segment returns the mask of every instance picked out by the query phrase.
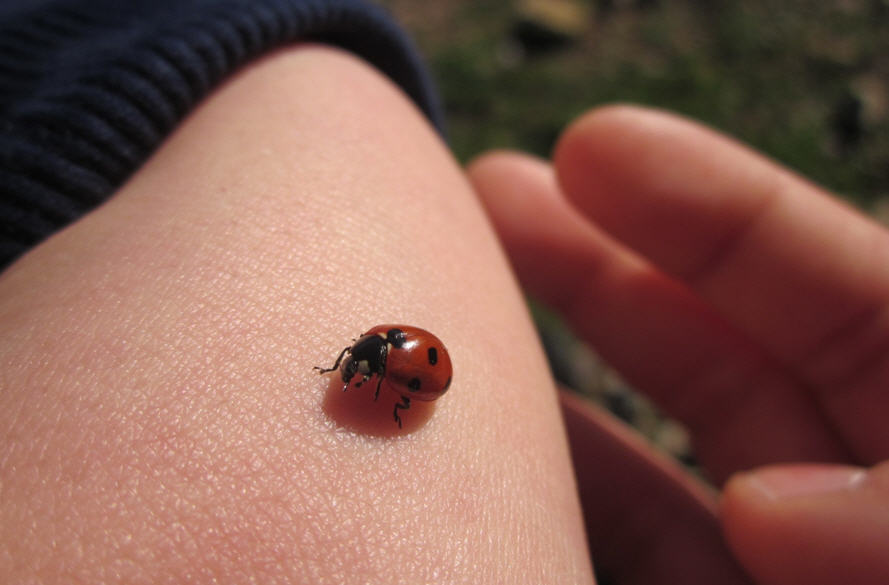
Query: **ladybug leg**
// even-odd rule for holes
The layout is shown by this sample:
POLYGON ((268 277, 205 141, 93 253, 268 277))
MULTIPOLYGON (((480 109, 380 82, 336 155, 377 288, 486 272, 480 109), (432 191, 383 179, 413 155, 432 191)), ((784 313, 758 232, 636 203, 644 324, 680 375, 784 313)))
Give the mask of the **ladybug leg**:
POLYGON ((343 357, 351 348, 351 346, 347 346, 349 347, 344 348, 337 358, 334 364, 331 368, 322 368, 318 366, 314 366, 312 370, 318 370, 319 374, 323 374, 331 372, 337 370, 339 367, 343 357))
POLYGON ((374 401, 377 401, 379 395, 381 383, 384 376, 380 375, 378 377, 378 382, 374 396, 374 401))
POLYGON ((401 396, 401 402, 395 404, 393 412, 394 419, 398 424, 399 428, 402 428, 402 421, 398 414, 398 410, 401 409, 406 410, 410 408, 410 399, 405 396, 401 396))

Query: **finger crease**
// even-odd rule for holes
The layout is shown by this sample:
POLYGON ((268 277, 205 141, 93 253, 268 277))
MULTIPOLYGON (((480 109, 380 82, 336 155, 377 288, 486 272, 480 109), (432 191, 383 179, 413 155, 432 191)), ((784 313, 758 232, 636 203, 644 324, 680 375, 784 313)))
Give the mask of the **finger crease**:
POLYGON ((772 188, 763 193, 757 206, 750 211, 748 215, 720 239, 720 241, 713 245, 710 253, 702 257, 699 261, 680 270, 678 276, 694 288, 709 280, 737 251, 760 224, 764 217, 768 216, 777 206, 783 193, 782 182, 778 181, 772 188))
POLYGON ((874 373, 883 369, 889 370, 889 307, 882 305, 871 306, 857 313, 827 335, 799 360, 800 369, 805 372, 810 384, 818 388, 822 394, 834 394, 843 390, 857 387, 874 373))

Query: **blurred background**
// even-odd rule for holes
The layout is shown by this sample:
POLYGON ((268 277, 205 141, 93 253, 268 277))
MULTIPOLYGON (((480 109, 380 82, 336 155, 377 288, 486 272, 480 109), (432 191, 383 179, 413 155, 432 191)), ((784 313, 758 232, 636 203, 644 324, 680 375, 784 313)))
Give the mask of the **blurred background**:
MULTIPOLYGON (((600 103, 627 101, 668 109, 696 118, 742 140, 842 196, 889 225, 889 0, 435 0, 378 0, 410 31, 432 70, 444 100, 451 146, 462 163, 489 148, 514 148, 547 157, 561 129, 580 113, 600 103)), ((530 301, 556 377, 634 425, 663 449, 693 466, 684 432, 631 390, 547 310, 530 301)))

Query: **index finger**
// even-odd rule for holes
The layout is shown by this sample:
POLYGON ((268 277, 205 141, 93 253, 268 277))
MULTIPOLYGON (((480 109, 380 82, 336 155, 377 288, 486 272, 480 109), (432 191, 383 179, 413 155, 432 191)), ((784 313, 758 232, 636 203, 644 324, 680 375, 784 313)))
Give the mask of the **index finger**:
POLYGON ((580 210, 615 237, 694 289, 736 326, 808 384, 830 418, 837 423, 853 450, 867 461, 889 456, 889 437, 882 436, 882 406, 888 401, 884 391, 889 377, 889 233, 809 183, 729 139, 674 115, 623 106, 601 109, 579 120, 562 138, 554 160, 564 192, 580 210))

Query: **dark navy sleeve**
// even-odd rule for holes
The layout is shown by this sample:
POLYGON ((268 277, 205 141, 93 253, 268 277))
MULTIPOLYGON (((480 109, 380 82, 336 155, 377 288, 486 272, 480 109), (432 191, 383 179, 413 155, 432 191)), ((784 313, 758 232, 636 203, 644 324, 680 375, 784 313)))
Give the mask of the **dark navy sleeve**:
POLYGON ((0 269, 53 232, 70 223, 109 197, 149 156, 192 108, 227 76, 252 59, 279 46, 299 40, 312 40, 342 47, 363 58, 400 85, 441 132, 442 120, 435 92, 412 44, 381 8, 360 0, 5 0, 0 3, 0 269))

